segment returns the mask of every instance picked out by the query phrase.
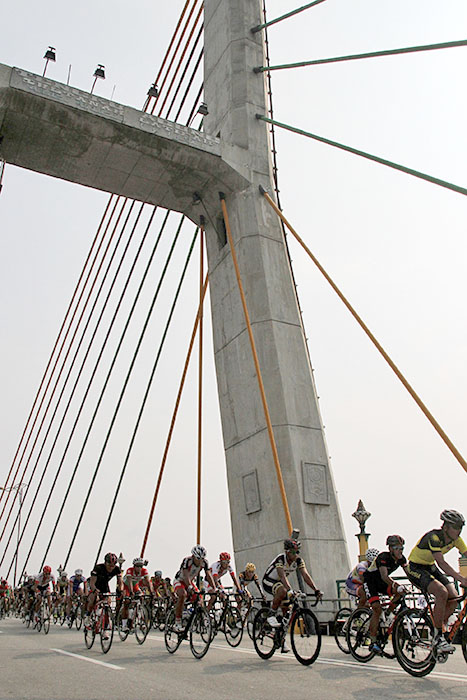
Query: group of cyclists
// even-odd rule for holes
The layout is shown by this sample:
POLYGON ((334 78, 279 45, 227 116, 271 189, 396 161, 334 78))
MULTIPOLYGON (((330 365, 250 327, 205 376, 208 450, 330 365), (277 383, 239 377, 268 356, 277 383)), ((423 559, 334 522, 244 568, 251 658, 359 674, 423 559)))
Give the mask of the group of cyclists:
MULTIPOLYGON (((182 616, 185 605, 203 593, 208 611, 212 610, 216 600, 227 598, 222 579, 228 575, 231 580, 238 603, 253 598, 248 586, 253 583, 263 602, 269 596, 270 610, 266 621, 272 630, 279 627, 289 601, 295 593, 288 577, 294 570, 320 600, 322 593, 308 572, 304 561, 300 554, 300 541, 291 537, 284 540, 283 549, 270 563, 260 581, 253 563, 249 562, 237 576, 232 567, 230 554, 224 550, 212 565, 208 563, 206 550, 200 543, 193 547, 189 556, 183 558, 172 584, 169 578, 164 579, 160 569, 151 577, 147 568, 147 561, 140 557, 134 559, 131 566, 123 572, 115 553, 106 553, 103 563, 95 565, 87 579, 80 568, 70 578, 61 570, 56 581, 49 566, 45 566, 40 574, 34 577, 28 576, 20 587, 14 592, 5 580, 0 580, 0 604, 8 598, 9 604, 17 598, 20 605, 37 614, 43 597, 47 597, 51 609, 53 602, 62 602, 66 607, 66 614, 70 615, 72 601, 78 599, 82 602, 84 611, 84 626, 89 625, 92 611, 101 596, 110 592, 109 582, 115 578, 117 597, 121 610, 121 623, 124 629, 128 624, 130 600, 142 594, 168 601, 174 607, 175 615, 174 631, 179 632, 183 630, 182 616)), ((404 554, 404 538, 399 535, 389 535, 386 540, 387 550, 382 552, 372 548, 366 552, 366 560, 358 563, 347 576, 346 587, 348 594, 354 598, 358 608, 366 607, 372 609, 369 630, 371 650, 379 654, 377 632, 382 612, 381 596, 390 596, 389 611, 394 610, 407 590, 391 576, 401 567, 410 582, 423 592, 434 597, 433 621, 435 629, 433 645, 437 651, 452 653, 456 648, 445 639, 444 628, 457 603, 457 592, 448 575, 463 587, 467 587, 467 578, 450 566, 443 556, 455 547, 461 555, 467 555, 467 547, 460 535, 465 522, 464 516, 457 511, 448 509, 441 512, 441 527, 427 532, 421 537, 406 558, 404 554)), ((286 654, 288 649, 284 642, 281 651, 286 654)))
POLYGON ((444 555, 455 547, 461 555, 467 556, 467 546, 460 535, 465 523, 465 517, 456 510, 446 509, 440 515, 441 527, 430 530, 421 537, 406 558, 403 553, 405 542, 401 535, 389 535, 386 540, 387 551, 381 552, 373 548, 366 551, 366 561, 359 562, 348 575, 346 582, 347 593, 355 599, 358 607, 370 607, 372 612, 369 626, 370 642, 370 650, 381 653, 381 649, 377 642, 377 631, 382 613, 381 596, 389 596, 391 600, 388 608, 389 612, 394 611, 407 590, 390 576, 399 568, 402 568, 408 580, 418 589, 434 598, 433 616, 434 630, 433 644, 435 651, 449 654, 455 652, 455 647, 445 638, 444 633, 448 620, 457 606, 458 598, 454 583, 449 580, 449 575, 463 587, 467 589, 467 578, 457 571, 445 560, 444 555))

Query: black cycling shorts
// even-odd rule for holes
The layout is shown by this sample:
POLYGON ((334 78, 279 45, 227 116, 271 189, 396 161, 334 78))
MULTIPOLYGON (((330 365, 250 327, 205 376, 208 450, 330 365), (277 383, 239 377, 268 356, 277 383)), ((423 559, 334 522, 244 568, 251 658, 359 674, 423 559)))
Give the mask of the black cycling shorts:
POLYGON ((424 592, 427 592, 428 588, 432 581, 437 580, 445 586, 447 586, 450 582, 446 575, 441 572, 435 565, 425 565, 419 564, 409 561, 407 568, 407 576, 410 581, 424 592))

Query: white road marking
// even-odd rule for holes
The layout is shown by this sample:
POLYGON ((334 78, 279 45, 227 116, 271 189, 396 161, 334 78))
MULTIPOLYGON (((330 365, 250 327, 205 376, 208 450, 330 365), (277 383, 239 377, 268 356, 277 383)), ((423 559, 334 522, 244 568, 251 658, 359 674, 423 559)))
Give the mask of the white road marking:
MULTIPOLYGON (((350 661, 319 657, 315 663, 320 664, 337 665, 347 667, 351 667, 357 670, 374 669, 386 673, 401 675, 407 675, 405 671, 398 667, 392 668, 385 666, 374 664, 370 666, 354 661, 350 661)), ((428 677, 440 680, 446 680, 467 683, 467 676, 460 674, 433 671, 428 677)), ((234 648, 226 645, 216 644, 210 646, 216 649, 229 651, 257 656, 255 649, 247 649, 238 647, 234 648)), ((150 635, 148 639, 159 642, 165 642, 162 638, 150 635)), ((287 655, 289 660, 296 660, 291 655, 287 655)), ((287 660, 284 656, 282 660, 287 660)))
POLYGON ((108 663, 77 654, 58 649, 54 648, 51 648, 50 651, 69 656, 102 666, 116 670, 125 670, 124 667, 116 666, 118 665, 108 663))

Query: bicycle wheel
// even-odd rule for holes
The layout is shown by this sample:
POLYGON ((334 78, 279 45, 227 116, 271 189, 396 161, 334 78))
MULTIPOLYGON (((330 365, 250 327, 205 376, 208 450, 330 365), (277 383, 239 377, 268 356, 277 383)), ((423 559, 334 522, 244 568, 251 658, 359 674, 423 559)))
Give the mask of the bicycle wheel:
POLYGON ((91 613, 89 625, 84 625, 84 636, 85 644, 88 649, 91 649, 94 643, 95 638, 96 628, 95 613, 91 613))
POLYGON ((74 618, 74 622, 75 626, 78 631, 81 629, 83 618, 83 613, 82 608, 80 604, 78 604, 75 609, 74 613, 75 617, 74 618))
POLYGON ((350 654, 350 650, 347 643, 346 636, 346 631, 349 619, 352 612, 350 608, 344 608, 339 609, 335 616, 333 625, 335 641, 339 649, 346 654, 350 654))
POLYGON ((291 645, 294 653, 298 661, 304 665, 310 665, 316 660, 319 654, 321 646, 321 632, 318 620, 313 612, 306 608, 298 608, 292 616, 290 631, 291 645))
POLYGON ((243 636, 243 625, 241 616, 237 608, 229 605, 224 618, 223 630, 227 641, 230 646, 235 647, 239 645, 243 636))
POLYGON ((252 641, 253 641, 253 627, 254 619, 256 615, 258 612, 258 608, 253 606, 251 606, 248 612, 248 614, 246 620, 246 628, 249 636, 252 641))
POLYGON ((207 653, 211 642, 211 618, 205 609, 201 607, 198 607, 191 621, 190 630, 190 648, 195 658, 200 659, 207 653))
POLYGON ((121 621, 123 621, 122 614, 122 608, 119 609, 117 616, 115 625, 117 629, 120 640, 123 642, 127 639, 130 630, 128 624, 128 620, 127 624, 124 628, 121 621))
POLYGON ((461 640, 461 644, 464 657, 464 658, 467 663, 467 621, 464 621, 462 632, 461 640))
POLYGON ((114 624, 112 612, 110 607, 105 606, 102 611, 99 618, 99 626, 100 640, 102 651, 105 655, 110 649, 112 644, 114 631, 114 624))
POLYGON ((272 628, 267 621, 267 619, 271 614, 271 610, 268 608, 261 608, 257 613, 254 619, 253 626, 253 641, 255 649, 259 656, 263 659, 267 659, 271 658, 277 648, 280 646, 277 634, 275 628, 272 628))
POLYGON ((433 645, 434 626, 426 610, 412 609, 407 609, 397 616, 394 624, 392 637, 395 654, 398 661, 402 668, 411 675, 419 677, 424 676, 432 671, 436 663, 436 659, 432 653, 433 645))
POLYGON ((183 633, 179 633, 174 630, 175 620, 175 610, 171 609, 167 616, 165 624, 164 637, 165 644, 167 649, 169 653, 173 653, 177 650, 181 643, 182 639, 183 633))
POLYGON ((41 614, 42 622, 42 630, 44 634, 48 634, 50 627, 50 611, 47 602, 42 606, 41 614))
POLYGON ((140 645, 144 643, 147 637, 149 630, 150 625, 148 612, 144 604, 142 604, 137 606, 134 621, 134 626, 135 634, 137 641, 140 645))
POLYGON ((361 662, 367 662, 375 656, 375 652, 369 649, 371 642, 369 634, 369 625, 372 612, 366 609, 357 609, 350 616, 346 632, 346 639, 350 652, 355 659, 361 662))

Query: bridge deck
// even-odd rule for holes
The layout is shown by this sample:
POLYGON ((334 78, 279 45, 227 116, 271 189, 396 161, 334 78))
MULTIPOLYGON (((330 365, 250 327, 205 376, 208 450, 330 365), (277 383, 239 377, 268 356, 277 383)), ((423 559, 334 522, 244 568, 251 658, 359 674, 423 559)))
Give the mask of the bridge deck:
POLYGON ((410 697, 436 700, 446 695, 452 700, 464 700, 467 687, 467 669, 460 647, 446 665, 437 667, 429 677, 418 679, 407 675, 394 660, 378 659, 366 664, 357 663, 339 651, 332 637, 324 637, 320 656, 312 667, 301 666, 292 655, 277 654, 269 661, 263 661, 256 654, 248 637, 235 649, 230 648, 221 634, 216 638, 204 659, 198 661, 194 659, 186 642, 173 656, 166 652, 162 634, 151 632, 144 645, 139 646, 132 636, 123 643, 116 638, 107 656, 102 654, 97 639, 92 650, 85 649, 82 632, 51 626, 49 635, 26 629, 16 618, 0 621, 0 657, 2 661, 2 682, 1 697, 43 700, 56 699, 108 698, 123 699, 158 698, 168 700, 231 700, 235 697, 268 700, 286 691, 286 697, 303 700, 311 698, 333 700, 356 697, 393 699, 410 697))

